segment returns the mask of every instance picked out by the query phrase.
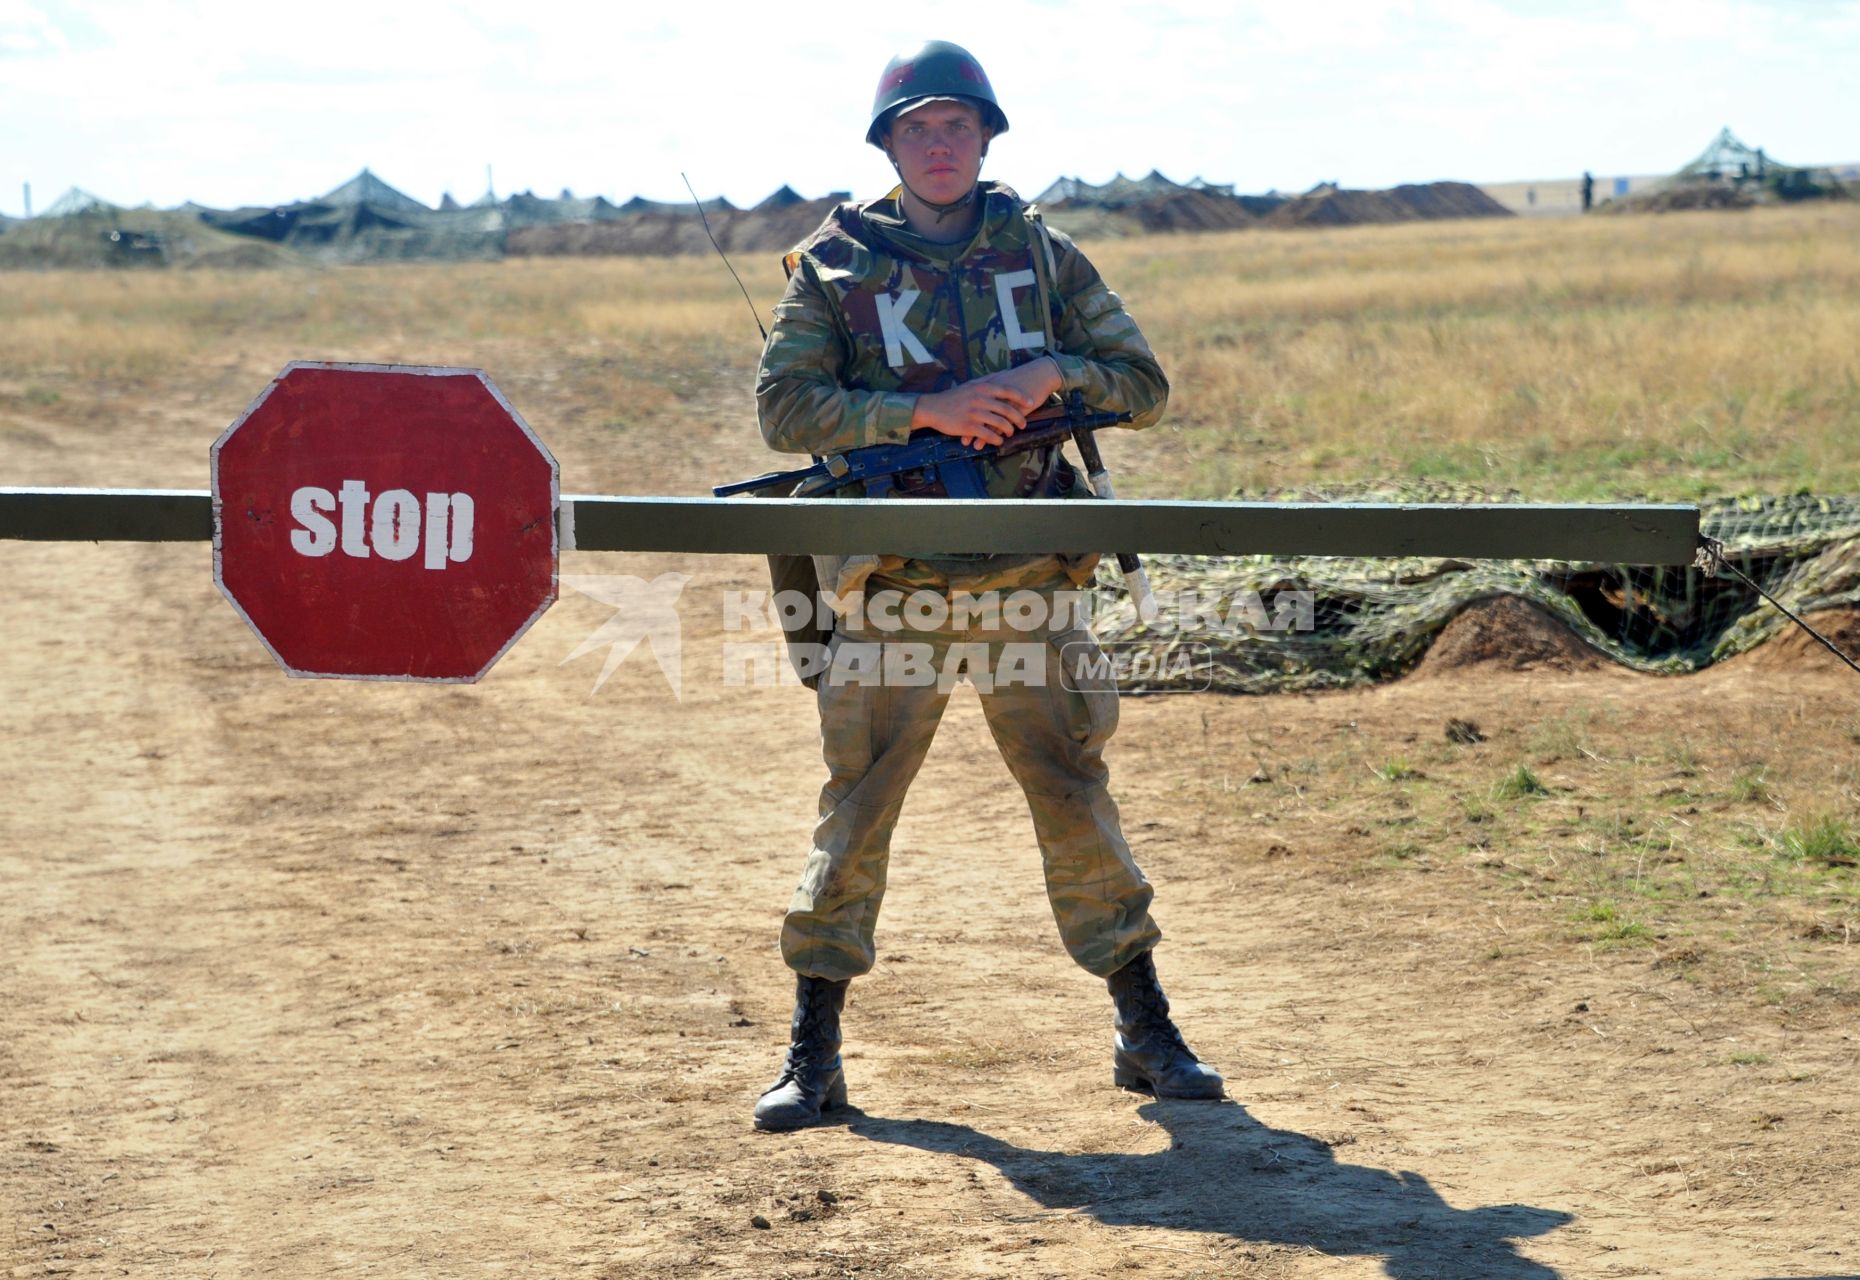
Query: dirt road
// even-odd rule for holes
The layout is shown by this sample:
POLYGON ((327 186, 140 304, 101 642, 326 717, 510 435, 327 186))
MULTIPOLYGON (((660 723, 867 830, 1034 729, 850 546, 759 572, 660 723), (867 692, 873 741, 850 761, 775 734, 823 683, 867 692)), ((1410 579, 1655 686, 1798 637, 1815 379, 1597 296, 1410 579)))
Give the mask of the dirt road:
MULTIPOLYGON (((682 700, 641 648, 596 692, 600 657, 563 660, 609 613, 590 598, 565 598, 479 687, 406 687, 286 680, 212 588, 207 547, 2 547, 10 603, 0 667, 0 1270, 16 1276, 767 1276, 1756 1277, 1860 1273, 1859 1072, 1850 897, 1797 906, 1719 897, 1711 926, 1659 944, 1606 948, 1571 931, 1568 901, 1492 849, 1388 846, 1406 800, 1362 797, 1363 771, 1396 755, 1441 772, 1526 757, 1533 733, 1577 705, 1611 718, 1623 740, 1694 741, 1707 771, 1750 752, 1851 788, 1853 680, 1826 667, 1741 665, 1682 680, 1469 667, 1370 690, 1312 697, 1128 699, 1111 762, 1129 833, 1159 893, 1160 967, 1190 1041, 1228 1076, 1230 1103, 1150 1103, 1110 1086, 1108 999, 1058 948, 1028 822, 969 695, 958 695, 899 829, 876 972, 854 985, 846 1022, 853 1111, 836 1125, 786 1137, 751 1132, 748 1108, 777 1068, 792 987, 774 941, 804 850, 820 775, 811 699, 799 690, 724 685, 722 592, 760 585, 753 560, 570 556, 564 573, 687 573, 682 700), (1484 725, 1489 758, 1443 743, 1449 715, 1484 725)), ((680 451, 628 487, 689 493, 699 464, 680 451)), ((156 449, 146 483, 202 484, 203 461, 156 449)), ((1606 804, 1575 755, 1554 807, 1606 804)), ((20 481, 55 482, 56 465, 20 447, 20 481)))

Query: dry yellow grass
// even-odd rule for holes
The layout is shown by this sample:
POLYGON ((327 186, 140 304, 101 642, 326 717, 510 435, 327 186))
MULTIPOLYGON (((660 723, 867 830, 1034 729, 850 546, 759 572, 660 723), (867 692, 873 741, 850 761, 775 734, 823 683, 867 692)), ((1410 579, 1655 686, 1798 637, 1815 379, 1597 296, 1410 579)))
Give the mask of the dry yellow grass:
MULTIPOLYGON (((755 332, 735 287, 714 260, 682 259, 519 259, 498 263, 433 264, 242 271, 13 273, 0 276, 8 303, 0 318, 0 375, 42 381, 93 377, 130 380, 215 357, 228 347, 275 346, 312 359, 339 349, 348 358, 387 359, 414 349, 438 360, 452 347, 490 343, 541 358, 548 351, 599 349, 610 355, 658 359, 671 369, 701 367, 716 350, 732 350, 746 368, 754 363, 755 332)), ((768 298, 779 289, 779 269, 771 266, 757 282, 768 298)))
MULTIPOLYGON (((1182 436, 1166 491, 1203 495, 1390 477, 1421 477, 1523 489, 1529 496, 1587 498, 1644 493, 1673 498, 1807 486, 1850 491, 1860 482, 1860 462, 1851 449, 1860 408, 1860 210, 1839 206, 1726 215, 1428 224, 1292 233, 1229 233, 1180 244, 1155 240, 1108 246, 1097 256, 1105 275, 1125 291, 1175 379, 1171 419, 1182 436)), ((1142 489, 1163 492, 1152 475, 1142 489)))
MULTIPOLYGON (((1142 444, 1131 494, 1201 496, 1412 476, 1519 489, 1532 498, 1699 497, 1725 492, 1860 489, 1860 462, 1851 449, 1860 409, 1860 209, 1839 206, 1645 218, 1522 220, 1144 238, 1087 247, 1142 321, 1175 384, 1168 434, 1142 444)), ((17 404, 201 383, 202 367, 271 368, 295 357, 483 364, 509 384, 546 383, 569 409, 604 424, 654 425, 741 395, 753 375, 757 337, 734 285, 714 258, 594 259, 255 271, 9 273, 0 276, 0 420, 17 404)), ((778 265, 758 257, 737 264, 764 309, 782 288, 778 265)))

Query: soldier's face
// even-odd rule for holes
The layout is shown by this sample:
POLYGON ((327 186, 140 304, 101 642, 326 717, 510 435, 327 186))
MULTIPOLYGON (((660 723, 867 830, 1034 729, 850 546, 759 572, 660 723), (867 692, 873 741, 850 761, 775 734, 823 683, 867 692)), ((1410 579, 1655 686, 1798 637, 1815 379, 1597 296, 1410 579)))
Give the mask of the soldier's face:
POLYGON ((987 136, 978 109, 957 101, 930 102, 900 115, 893 121, 888 140, 891 154, 907 187, 921 199, 939 205, 963 198, 977 183, 987 136))

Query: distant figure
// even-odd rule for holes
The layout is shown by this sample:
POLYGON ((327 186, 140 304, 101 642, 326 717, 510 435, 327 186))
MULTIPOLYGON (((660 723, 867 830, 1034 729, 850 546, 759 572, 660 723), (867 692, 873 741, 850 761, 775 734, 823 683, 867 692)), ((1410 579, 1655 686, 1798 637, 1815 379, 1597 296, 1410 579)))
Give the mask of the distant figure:
POLYGON ((1537 200, 1537 194, 1533 186, 1527 189, 1527 205, 1531 207, 1535 207, 1537 200))
POLYGON ((1583 176, 1581 187, 1581 208, 1586 213, 1592 209, 1593 202, 1594 180, 1591 172, 1585 170, 1583 176))

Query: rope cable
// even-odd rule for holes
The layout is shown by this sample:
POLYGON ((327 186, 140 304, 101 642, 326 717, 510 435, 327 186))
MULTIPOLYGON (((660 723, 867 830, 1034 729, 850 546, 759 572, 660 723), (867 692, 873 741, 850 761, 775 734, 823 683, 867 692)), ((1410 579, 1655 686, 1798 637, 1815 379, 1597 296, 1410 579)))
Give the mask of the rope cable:
POLYGON ((1725 569, 1752 588, 1767 601, 1855 671, 1860 674, 1860 665, 1803 619, 1784 605, 1726 558, 1724 543, 1712 537, 1701 535, 1700 547, 1694 562, 1699 569, 1714 575, 1725 569))

